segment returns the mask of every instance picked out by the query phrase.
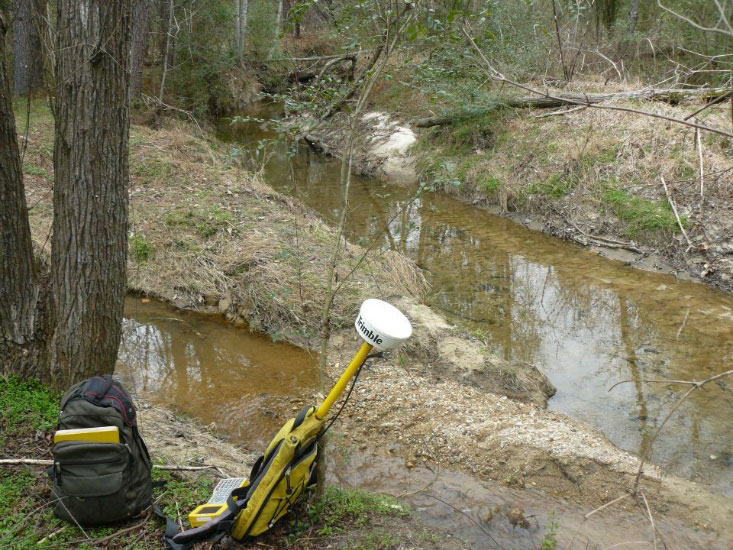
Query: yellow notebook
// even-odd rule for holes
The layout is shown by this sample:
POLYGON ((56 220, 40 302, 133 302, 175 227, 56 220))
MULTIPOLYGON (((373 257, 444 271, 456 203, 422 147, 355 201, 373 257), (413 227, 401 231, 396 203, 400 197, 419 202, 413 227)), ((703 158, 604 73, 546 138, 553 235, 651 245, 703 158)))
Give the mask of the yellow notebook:
POLYGON ((54 433, 54 443, 65 441, 86 441, 100 443, 119 443, 119 431, 117 426, 105 426, 101 427, 78 429, 59 430, 54 433))

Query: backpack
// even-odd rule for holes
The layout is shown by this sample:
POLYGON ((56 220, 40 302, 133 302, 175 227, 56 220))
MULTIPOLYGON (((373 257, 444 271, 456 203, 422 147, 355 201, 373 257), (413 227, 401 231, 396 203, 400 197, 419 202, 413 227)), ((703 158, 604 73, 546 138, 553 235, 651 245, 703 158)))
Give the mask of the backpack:
POLYGON ((119 430, 119 443, 72 440, 60 441, 52 447, 54 464, 48 471, 51 478, 53 495, 57 500, 54 511, 58 517, 83 525, 99 525, 125 520, 136 515, 152 504, 151 458, 137 428, 136 413, 132 400, 120 383, 107 374, 91 378, 72 386, 61 399, 58 426, 60 430, 114 426, 119 430))
POLYGON ((255 537, 272 528, 297 500, 304 490, 313 482, 318 450, 317 444, 323 423, 315 414, 315 407, 307 406, 299 414, 285 423, 252 468, 249 479, 251 484, 233 490, 227 502, 228 508, 223 514, 199 527, 184 531, 166 539, 170 548, 181 549, 190 548, 191 543, 207 540, 216 540, 227 533, 236 540, 243 540, 255 537))

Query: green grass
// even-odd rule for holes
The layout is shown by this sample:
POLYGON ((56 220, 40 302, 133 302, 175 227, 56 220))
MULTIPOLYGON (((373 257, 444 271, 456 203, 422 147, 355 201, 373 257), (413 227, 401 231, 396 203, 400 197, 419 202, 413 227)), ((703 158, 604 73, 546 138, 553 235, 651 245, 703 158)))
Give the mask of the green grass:
POLYGON ((572 173, 568 174, 560 173, 555 173, 545 182, 531 186, 529 190, 532 193, 538 193, 546 195, 554 199, 559 199, 570 193, 578 183, 578 178, 576 174, 572 173))
POLYGON ((487 193, 495 193, 501 187, 501 183, 499 179, 493 176, 489 176, 481 181, 480 186, 481 190, 487 193))
POLYGON ((230 225, 233 219, 231 213, 218 206, 214 205, 206 208, 188 208, 176 210, 166 215, 164 219, 167 225, 171 227, 188 227, 194 230, 203 238, 207 238, 213 236, 221 229, 230 225))
POLYGON ((312 520, 325 524, 324 527, 336 528, 337 525, 345 520, 349 520, 359 525, 366 524, 371 515, 403 517, 409 515, 409 508, 405 505, 390 497, 374 494, 351 488, 340 488, 329 486, 324 491, 322 498, 314 504, 309 511, 309 515, 312 520))
MULTIPOLYGON (((629 237, 636 237, 640 231, 655 231, 678 232, 679 227, 669 204, 663 201, 653 201, 645 198, 634 196, 624 190, 613 187, 607 187, 602 194, 602 200, 619 219, 625 223, 627 227, 626 232, 629 237)), ((685 216, 681 216, 682 225, 686 227, 689 223, 685 216)))
POLYGON ((150 258, 152 254, 152 245, 141 235, 134 235, 129 240, 129 250, 131 255, 138 263, 142 263, 150 258))
POLYGON ((58 415, 58 406, 60 399, 60 394, 33 380, 23 381, 11 376, 8 380, 0 380, 0 447, 4 446, 8 437, 19 435, 24 432, 49 430, 55 425, 58 415))
POLYGON ((39 167, 32 163, 23 163, 23 173, 25 174, 46 177, 48 176, 48 171, 40 167, 39 167))

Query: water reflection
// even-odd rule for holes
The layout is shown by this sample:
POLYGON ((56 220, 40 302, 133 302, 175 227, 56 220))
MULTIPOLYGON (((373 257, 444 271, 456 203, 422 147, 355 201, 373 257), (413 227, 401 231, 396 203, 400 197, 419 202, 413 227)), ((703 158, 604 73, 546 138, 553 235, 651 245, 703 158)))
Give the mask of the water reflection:
MULTIPOLYGON (((598 257, 583 248, 552 239, 444 196, 419 192, 417 188, 389 184, 354 176, 350 195, 349 238, 365 244, 376 238, 385 246, 408 254, 425 270, 433 289, 428 301, 462 326, 485 339, 502 357, 536 363, 559 389, 549 405, 599 428, 616 444, 638 454, 685 386, 648 382, 655 379, 699 380, 729 368, 733 351, 733 298, 729 295, 664 275, 642 272, 598 257), (608 392, 612 385, 623 380, 631 381, 608 392)), ((653 459, 678 473, 709 482, 727 494, 733 494, 733 382, 722 379, 687 399, 653 447, 653 459)), ((336 222, 339 205, 339 162, 313 153, 303 145, 292 160, 284 148, 274 148, 264 173, 269 185, 300 198, 331 222, 336 222)), ((228 130, 228 138, 244 143, 273 136, 264 128, 251 125, 228 130)))
POLYGON ((315 363, 308 354, 296 347, 281 343, 274 343, 268 337, 236 328, 213 319, 174 311, 165 305, 153 302, 144 303, 138 298, 127 298, 123 334, 117 369, 135 391, 154 396, 158 400, 194 416, 243 443, 259 448, 267 444, 291 410, 307 403, 317 385, 315 363))

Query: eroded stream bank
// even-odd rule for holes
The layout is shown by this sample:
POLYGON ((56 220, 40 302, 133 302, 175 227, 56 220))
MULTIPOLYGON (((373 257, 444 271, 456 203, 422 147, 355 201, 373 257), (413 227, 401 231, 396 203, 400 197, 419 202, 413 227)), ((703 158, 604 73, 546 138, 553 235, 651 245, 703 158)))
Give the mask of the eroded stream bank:
MULTIPOLYGON (((351 186, 348 238, 367 246, 375 238, 383 246, 408 255, 424 270, 432 289, 427 301, 507 360, 537 364, 558 389, 548 406, 601 429, 616 445, 638 454, 672 405, 680 387, 648 380, 700 380, 727 369, 733 354, 733 300, 729 294, 667 275, 635 270, 632 265, 604 259, 586 249, 542 235, 441 194, 421 193, 417 187, 391 184, 354 175, 351 186), (615 383, 629 381, 608 391, 615 383)), ((696 393, 683 405, 653 445, 653 461, 678 474, 704 482, 723 494, 733 495, 733 390, 727 380, 696 393)), ((305 202, 330 222, 336 222, 340 204, 339 160, 316 155, 307 146, 300 146, 294 158, 283 144, 269 147, 264 173, 270 185, 305 202)), ((237 149, 275 136, 264 124, 251 123, 225 129, 237 149)), ((265 108, 262 119, 273 115, 271 108, 265 108)))
MULTIPOLYGON (((452 548, 490 548, 525 549, 538 545, 554 521, 561 547, 584 549, 648 539, 648 522, 631 498, 586 521, 582 516, 599 504, 625 493, 635 461, 614 449, 603 438, 567 421, 559 415, 543 414, 537 406, 486 395, 447 370, 436 375, 416 365, 406 368, 386 359, 369 366, 360 379, 352 399, 333 431, 330 474, 337 483, 390 494, 407 501, 428 524, 445 530, 457 539, 452 548)), ((123 346, 117 371, 139 395, 196 417, 246 450, 241 452, 229 445, 217 446, 212 437, 191 437, 185 425, 156 420, 166 411, 145 409, 142 429, 160 455, 181 463, 222 465, 230 475, 246 475, 254 458, 278 427, 305 403, 318 401, 312 384, 313 362, 304 351, 200 314, 172 310, 171 306, 132 296, 127 303, 123 346)), ((731 541, 722 530, 728 513, 721 501, 693 487, 666 478, 646 486, 660 531, 670 548, 727 548, 731 541)), ((348 328, 334 337, 332 376, 359 344, 348 328)), ((447 332, 437 318, 424 318, 414 305, 401 304, 422 334, 428 330, 424 324, 438 325, 435 332, 447 332)))

